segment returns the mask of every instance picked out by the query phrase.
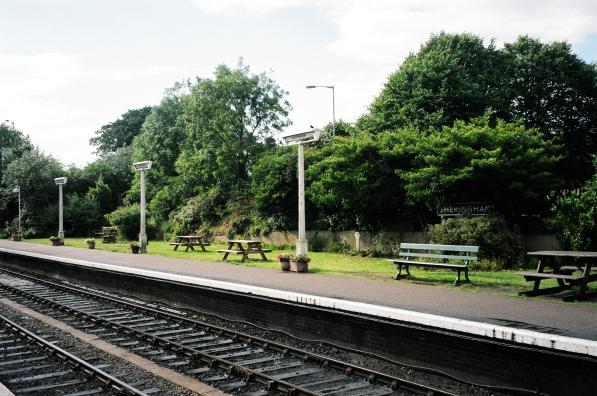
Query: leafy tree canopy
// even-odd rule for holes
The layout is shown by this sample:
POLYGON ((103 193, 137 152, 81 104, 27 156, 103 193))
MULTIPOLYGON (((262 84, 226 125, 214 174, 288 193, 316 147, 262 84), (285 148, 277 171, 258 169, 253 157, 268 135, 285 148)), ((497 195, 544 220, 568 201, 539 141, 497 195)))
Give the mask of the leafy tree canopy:
POLYGON ((125 113, 117 120, 103 126, 95 132, 96 136, 90 139, 90 144, 97 147, 96 154, 104 155, 115 152, 119 148, 129 146, 132 144, 134 137, 138 135, 145 120, 151 110, 150 105, 142 108, 130 110, 125 113))
POLYGON ((547 203, 546 198, 552 192, 562 187, 563 180, 555 175, 561 159, 561 147, 543 139, 537 130, 525 128, 523 122, 509 123, 499 120, 495 126, 491 126, 489 114, 466 123, 462 121, 456 121, 453 127, 444 127, 441 132, 432 131, 409 148, 414 157, 411 169, 401 174, 404 179, 408 200, 413 203, 423 202, 433 209, 447 203, 483 201, 493 203, 499 212, 509 214, 532 214, 545 212, 547 203))
POLYGON ((499 91, 503 77, 500 73, 502 58, 491 42, 488 47, 484 46, 482 39, 472 34, 453 34, 442 33, 432 36, 420 49, 418 53, 409 55, 396 72, 391 75, 381 93, 370 106, 370 113, 361 119, 358 124, 362 128, 377 132, 410 125, 420 129, 439 128, 445 125, 450 125, 456 120, 466 120, 483 114, 488 107, 500 108, 503 93, 499 91))
POLYGON ((556 142, 563 145, 568 159, 562 163, 563 173, 569 181, 584 180, 590 177, 592 168, 591 163, 597 151, 597 69, 595 65, 587 64, 572 53, 571 46, 563 42, 543 43, 523 35, 515 43, 505 44, 503 52, 507 59, 507 88, 509 96, 507 112, 509 120, 523 119, 527 128, 538 128, 548 140, 554 138, 556 142))

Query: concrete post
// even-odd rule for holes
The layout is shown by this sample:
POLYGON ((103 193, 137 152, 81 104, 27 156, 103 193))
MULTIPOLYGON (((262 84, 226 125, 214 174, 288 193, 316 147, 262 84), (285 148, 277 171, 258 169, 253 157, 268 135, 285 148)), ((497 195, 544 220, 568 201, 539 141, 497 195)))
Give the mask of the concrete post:
POLYGON ((145 226, 145 212, 146 208, 145 197, 145 175, 144 170, 140 170, 140 181, 141 185, 140 196, 140 227, 139 242, 140 248, 139 253, 147 253, 147 236, 145 226))
POLYGON ((20 240, 22 236, 21 223, 21 195, 20 188, 19 186, 18 197, 18 236, 19 240, 20 240))
POLYGON ((355 247, 356 251, 360 251, 360 234, 358 231, 354 233, 355 239, 355 247))
POLYGON ((64 240, 63 219, 63 185, 59 183, 59 225, 58 236, 60 240, 60 244, 64 246, 64 240))
POLYGON ((304 147, 302 143, 298 143, 298 194, 299 208, 298 238, 296 241, 296 255, 308 255, 308 242, 306 238, 305 223, 305 207, 304 184, 304 147))

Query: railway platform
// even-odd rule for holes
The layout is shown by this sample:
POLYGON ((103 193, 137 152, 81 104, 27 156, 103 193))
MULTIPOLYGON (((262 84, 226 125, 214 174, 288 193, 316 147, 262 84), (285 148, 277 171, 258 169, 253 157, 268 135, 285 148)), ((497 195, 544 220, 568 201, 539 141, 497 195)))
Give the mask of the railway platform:
POLYGON ((476 292, 465 292, 449 287, 411 284, 388 281, 381 282, 343 277, 324 276, 310 273, 306 274, 286 273, 275 270, 249 267, 227 263, 200 262, 149 255, 135 255, 95 250, 48 246, 20 242, 0 241, 0 252, 65 262, 70 264, 116 271, 260 296, 408 322, 453 331, 591 356, 597 357, 597 306, 587 304, 565 303, 558 300, 530 299, 476 292))

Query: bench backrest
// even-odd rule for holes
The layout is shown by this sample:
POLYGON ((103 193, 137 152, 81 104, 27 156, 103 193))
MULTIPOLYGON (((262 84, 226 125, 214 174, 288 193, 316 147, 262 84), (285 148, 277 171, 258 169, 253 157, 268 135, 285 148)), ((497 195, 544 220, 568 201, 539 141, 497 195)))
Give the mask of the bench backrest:
POLYGON ((408 260, 413 259, 413 261, 421 259, 438 262, 449 262, 452 260, 464 261, 467 265, 469 261, 477 261, 478 259, 477 255, 479 248, 478 246, 458 245, 425 244, 411 243, 400 243, 400 249, 399 256, 404 257, 408 260))
POLYGON ((116 235, 117 231, 116 227, 102 227, 102 234, 106 236, 116 235))

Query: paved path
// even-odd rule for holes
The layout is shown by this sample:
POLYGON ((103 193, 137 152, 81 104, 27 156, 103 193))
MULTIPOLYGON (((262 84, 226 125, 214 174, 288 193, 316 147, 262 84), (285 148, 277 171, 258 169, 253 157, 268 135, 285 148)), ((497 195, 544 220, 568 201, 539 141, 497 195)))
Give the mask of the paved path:
MULTIPOLYGON (((68 258, 171 273, 264 287, 367 303, 462 319, 597 341, 597 307, 543 299, 519 298, 475 292, 463 292, 450 287, 411 284, 396 282, 379 282, 368 280, 310 274, 285 273, 269 269, 247 267, 228 263, 200 262, 149 255, 136 255, 95 250, 52 246, 18 242, 0 241, 0 247, 68 258)), ((200 259, 200 253, 188 253, 200 259)))

